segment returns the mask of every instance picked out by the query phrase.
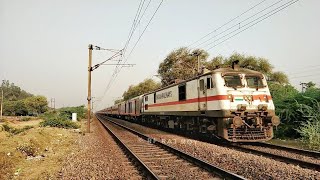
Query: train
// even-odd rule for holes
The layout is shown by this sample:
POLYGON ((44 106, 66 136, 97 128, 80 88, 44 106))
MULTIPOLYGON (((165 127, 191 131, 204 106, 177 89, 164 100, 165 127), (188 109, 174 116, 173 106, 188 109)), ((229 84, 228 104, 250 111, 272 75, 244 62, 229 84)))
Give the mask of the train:
POLYGON ((132 121, 137 121, 143 124, 153 124, 153 125, 174 130, 185 131, 192 133, 208 134, 230 142, 254 142, 267 141, 273 138, 273 129, 280 124, 280 119, 275 114, 275 108, 267 83, 265 75, 260 72, 240 67, 236 63, 229 67, 219 68, 199 74, 193 78, 187 79, 125 101, 104 109, 98 112, 107 116, 119 118, 132 121))

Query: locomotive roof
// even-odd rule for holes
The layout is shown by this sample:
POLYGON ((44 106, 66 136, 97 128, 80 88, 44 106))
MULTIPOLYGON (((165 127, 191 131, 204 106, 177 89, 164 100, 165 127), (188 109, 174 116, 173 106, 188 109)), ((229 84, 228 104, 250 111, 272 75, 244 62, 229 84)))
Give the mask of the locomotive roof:
POLYGON ((206 73, 201 74, 197 76, 193 77, 189 79, 184 80, 178 83, 171 84, 162 88, 160 88, 150 92, 143 94, 146 95, 151 94, 161 90, 175 86, 181 84, 188 82, 192 80, 197 79, 200 77, 215 73, 242 73, 253 74, 262 75, 262 73, 260 72, 245 68, 240 68, 234 69, 230 67, 226 67, 228 68, 221 68, 215 69, 206 73))

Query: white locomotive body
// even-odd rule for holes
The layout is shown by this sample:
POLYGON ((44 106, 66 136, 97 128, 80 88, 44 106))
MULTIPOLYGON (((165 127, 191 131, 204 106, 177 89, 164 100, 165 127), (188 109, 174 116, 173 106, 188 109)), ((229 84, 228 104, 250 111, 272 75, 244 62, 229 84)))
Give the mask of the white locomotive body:
POLYGON ((275 109, 266 80, 264 75, 259 72, 242 68, 220 68, 215 70, 181 82, 168 86, 121 103, 106 109, 108 115, 114 115, 129 119, 135 119, 147 123, 151 123, 163 127, 188 131, 193 131, 199 133, 209 133, 234 142, 263 141, 270 140, 273 136, 273 126, 277 126, 280 122, 278 117, 275 114, 275 109), (134 101, 135 107, 133 113, 132 106, 134 101), (137 111, 136 107, 140 108, 137 111))

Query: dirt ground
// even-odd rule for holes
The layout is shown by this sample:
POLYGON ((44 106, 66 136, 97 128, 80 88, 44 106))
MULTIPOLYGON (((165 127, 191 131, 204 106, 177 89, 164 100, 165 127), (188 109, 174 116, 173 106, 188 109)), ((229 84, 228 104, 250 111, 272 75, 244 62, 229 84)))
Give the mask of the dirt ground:
POLYGON ((40 119, 32 119, 29 121, 20 121, 16 118, 7 118, 5 122, 0 122, 0 179, 56 179, 57 175, 61 169, 62 164, 64 160, 68 155, 73 153, 71 149, 75 149, 77 139, 83 135, 78 130, 46 127, 39 127, 40 119), (20 129, 29 126, 33 127, 18 134, 8 133, 2 125, 6 124, 13 128, 20 129))

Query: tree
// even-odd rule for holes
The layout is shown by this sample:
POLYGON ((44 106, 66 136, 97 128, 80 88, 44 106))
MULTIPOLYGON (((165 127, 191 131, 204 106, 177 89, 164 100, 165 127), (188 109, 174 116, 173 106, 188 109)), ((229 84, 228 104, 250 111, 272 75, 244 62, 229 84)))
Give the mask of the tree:
POLYGON ((36 114, 34 113, 38 114, 43 113, 48 110, 48 103, 46 97, 42 96, 32 96, 34 97, 29 97, 24 100, 29 113, 36 114))
POLYGON ((261 57, 249 56, 237 53, 232 54, 231 56, 226 58, 222 56, 217 56, 212 58, 211 60, 207 61, 209 55, 206 51, 199 49, 192 51, 187 48, 183 47, 173 51, 168 55, 164 61, 160 63, 159 67, 158 72, 162 81, 162 86, 166 86, 173 83, 177 79, 181 79, 185 80, 197 75, 196 66, 197 68, 197 56, 193 56, 194 53, 199 53, 200 55, 201 64, 206 68, 210 70, 216 69, 220 67, 231 67, 233 61, 238 60, 240 67, 246 68, 261 72, 267 76, 267 80, 279 83, 284 85, 289 83, 288 77, 284 73, 280 72, 273 72, 273 67, 267 59, 261 57))
POLYGON ((115 105, 125 100, 121 99, 118 99, 114 101, 114 105, 115 105))
POLYGON ((205 62, 209 55, 206 51, 198 49, 192 51, 185 47, 183 47, 173 51, 165 58, 163 62, 161 62, 159 66, 158 73, 161 79, 161 82, 163 86, 169 85, 177 79, 187 79, 192 77, 197 74, 197 70, 198 56, 202 65, 205 62))
POLYGON ((3 80, 0 88, 0 92, 2 89, 4 93, 4 101, 15 101, 25 99, 25 98, 33 96, 32 94, 28 93, 20 88, 21 87, 16 86, 14 83, 10 83, 9 80, 3 80))
POLYGON ((282 72, 273 72, 275 73, 271 73, 269 77, 269 81, 270 81, 276 82, 283 85, 288 84, 289 84, 289 80, 287 76, 287 75, 282 72))
POLYGON ((128 90, 123 93, 123 100, 125 100, 125 101, 129 99, 143 94, 157 89, 161 86, 160 83, 156 83, 154 80, 150 79, 145 79, 145 80, 137 85, 133 85, 129 86, 128 90))
POLYGON ((311 81, 306 84, 308 90, 309 87, 310 88, 315 88, 316 86, 316 84, 311 81))

